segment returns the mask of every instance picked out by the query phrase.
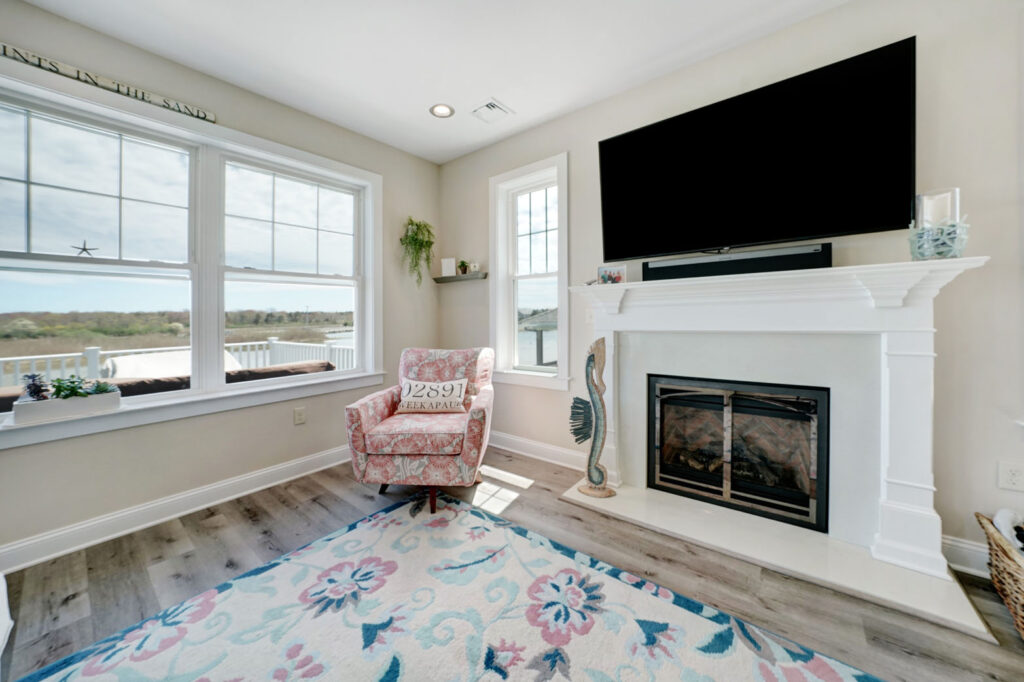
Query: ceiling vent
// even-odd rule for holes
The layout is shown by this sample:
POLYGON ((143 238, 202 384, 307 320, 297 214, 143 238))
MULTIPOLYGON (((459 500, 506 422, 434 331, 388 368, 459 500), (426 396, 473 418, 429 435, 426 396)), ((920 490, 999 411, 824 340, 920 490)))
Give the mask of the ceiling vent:
POLYGON ((476 108, 471 112, 473 116, 481 120, 486 123, 493 123, 515 113, 515 112, 505 105, 492 98, 476 108))

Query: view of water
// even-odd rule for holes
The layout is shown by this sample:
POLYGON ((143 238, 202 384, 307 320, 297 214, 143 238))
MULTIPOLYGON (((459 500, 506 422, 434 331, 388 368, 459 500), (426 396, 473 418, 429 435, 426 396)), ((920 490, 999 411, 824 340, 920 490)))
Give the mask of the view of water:
POLYGON ((343 331, 331 331, 326 333, 325 336, 328 342, 338 346, 349 348, 354 348, 355 346, 354 330, 350 329, 343 331))
MULTIPOLYGON (((519 331, 518 336, 518 365, 536 365, 536 348, 537 334, 532 331, 519 331)), ((557 357, 558 340, 556 330, 543 331, 543 358, 545 362, 554 362, 557 357)))

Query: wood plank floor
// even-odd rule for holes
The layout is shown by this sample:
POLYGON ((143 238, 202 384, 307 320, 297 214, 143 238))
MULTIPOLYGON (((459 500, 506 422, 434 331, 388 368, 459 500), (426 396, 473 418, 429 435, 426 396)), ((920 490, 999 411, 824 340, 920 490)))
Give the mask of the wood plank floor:
MULTIPOLYGON (((511 521, 773 631, 888 680, 923 682, 990 680, 1024 681, 1024 645, 1013 631, 1010 616, 985 581, 964 576, 968 592, 1002 644, 991 645, 949 629, 699 547, 558 500, 559 495, 580 478, 579 472, 491 449, 484 462, 492 467, 534 480, 526 490, 485 475, 487 481, 519 494, 501 514, 511 521)), ((355 482, 346 464, 215 506, 29 568, 7 576, 15 628, 2 656, 3 671, 13 680, 161 610, 405 497, 413 489, 399 486, 380 497, 375 488, 355 482)), ((470 501, 476 489, 449 489, 449 493, 470 501)))

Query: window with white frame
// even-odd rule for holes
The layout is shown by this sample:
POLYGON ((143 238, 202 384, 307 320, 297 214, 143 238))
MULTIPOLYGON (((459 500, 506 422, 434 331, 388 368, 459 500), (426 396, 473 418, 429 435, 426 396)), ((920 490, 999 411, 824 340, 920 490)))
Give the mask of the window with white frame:
POLYGON ((496 380, 553 388, 566 388, 568 335, 566 182, 567 156, 561 155, 491 178, 492 246, 492 298, 491 341, 496 350, 496 380))
POLYGON ((558 331, 558 210, 558 184, 546 182, 542 186, 524 189, 514 194, 516 236, 514 240, 514 254, 511 258, 515 270, 511 273, 516 321, 515 347, 512 365, 514 369, 556 372, 558 363, 557 345, 558 331))
POLYGON ((20 108, 0 106, 0 388, 20 385, 25 373, 43 374, 47 379, 71 377, 109 378, 137 356, 179 360, 149 375, 182 376, 182 382, 157 384, 158 391, 185 387, 190 373, 191 291, 193 276, 189 240, 192 151, 186 147, 134 136, 20 108))
POLYGON ((125 116, 112 118, 0 96, 0 391, 20 384, 24 374, 39 373, 50 379, 76 376, 120 382, 155 379, 149 388, 230 397, 234 382, 266 378, 259 386, 271 391, 336 377, 340 380, 377 370, 379 348, 376 313, 379 308, 376 231, 364 225, 375 210, 369 196, 380 184, 370 173, 345 174, 340 164, 295 152, 228 130, 224 141, 125 116), (251 148, 237 142, 240 137, 255 144, 251 148))
POLYGON ((225 339, 228 350, 245 359, 254 349, 265 357, 264 366, 275 367, 292 363, 315 361, 331 363, 335 369, 350 370, 356 367, 354 320, 358 288, 355 243, 358 197, 354 189, 335 186, 231 162, 225 164, 225 339))

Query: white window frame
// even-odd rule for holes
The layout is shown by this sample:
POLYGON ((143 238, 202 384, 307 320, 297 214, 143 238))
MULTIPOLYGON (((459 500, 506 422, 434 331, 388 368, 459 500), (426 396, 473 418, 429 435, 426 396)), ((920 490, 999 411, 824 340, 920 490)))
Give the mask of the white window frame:
POLYGON ((562 153, 489 178, 490 242, 490 344, 495 350, 496 362, 493 381, 567 392, 570 379, 568 369, 569 347, 568 237, 569 227, 568 154, 562 153), (557 371, 553 373, 515 368, 516 320, 514 275, 516 266, 514 262, 516 230, 514 196, 525 190, 553 182, 558 188, 558 268, 557 273, 558 313, 557 371))
MULTIPOLYGON (((0 427, 0 450, 48 441, 352 389, 383 384, 382 178, 379 174, 232 129, 197 120, 71 81, 58 84, 62 91, 53 91, 54 83, 33 83, 48 74, 18 72, 16 80, 9 64, 0 64, 0 99, 11 106, 25 108, 124 134, 186 148, 191 152, 190 235, 190 263, 161 265, 146 262, 108 261, 113 265, 137 264, 141 268, 164 267, 192 273, 192 376, 190 389, 125 398, 117 412, 58 422, 0 427), (230 159, 281 173, 348 187, 357 191, 357 230, 354 263, 358 294, 355 316, 357 362, 354 370, 257 380, 227 384, 224 375, 224 274, 223 231, 224 163, 230 159)), ((75 258, 5 252, 3 257, 75 262, 75 258)))

